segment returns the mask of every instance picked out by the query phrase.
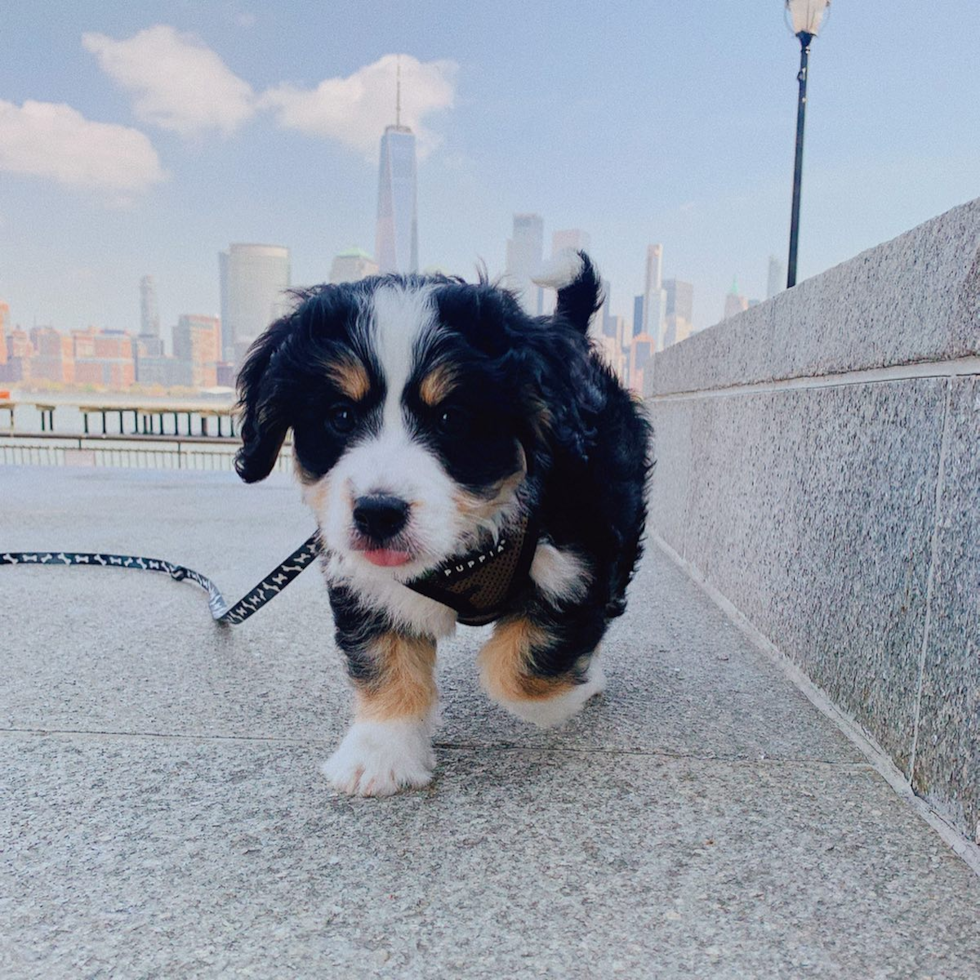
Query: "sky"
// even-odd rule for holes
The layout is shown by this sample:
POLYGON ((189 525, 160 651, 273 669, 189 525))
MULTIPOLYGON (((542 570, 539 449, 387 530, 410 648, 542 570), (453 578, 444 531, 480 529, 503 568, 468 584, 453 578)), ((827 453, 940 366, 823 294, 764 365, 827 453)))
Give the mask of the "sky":
MULTIPOLYGON (((781 0, 488 3, 315 0, 158 0, 6 0, 0 14, 0 301, 9 302, 14 323, 139 330, 139 277, 154 274, 165 329, 182 313, 218 311, 218 252, 232 242, 267 242, 290 246, 294 285, 325 281, 333 254, 354 244, 373 253, 379 140, 394 111, 393 64, 402 56, 404 117, 419 134, 419 228, 421 264, 472 278, 479 261, 501 273, 514 212, 541 213, 548 247, 553 230, 581 227, 591 235, 591 255, 611 285, 611 311, 632 317, 632 295, 642 291, 646 244, 664 244, 664 275, 693 282, 695 327, 717 323, 734 276, 745 296, 765 298, 769 254, 786 264, 800 45, 785 27, 781 0)), ((811 55, 798 278, 811 276, 980 194, 980 102, 974 51, 975 0, 835 1, 811 55)))

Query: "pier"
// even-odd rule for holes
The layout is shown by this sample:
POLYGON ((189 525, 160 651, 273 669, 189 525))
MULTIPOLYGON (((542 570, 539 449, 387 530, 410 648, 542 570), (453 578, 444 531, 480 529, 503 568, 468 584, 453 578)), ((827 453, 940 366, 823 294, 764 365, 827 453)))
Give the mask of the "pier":
POLYGON ((84 398, 57 400, 38 398, 29 394, 18 397, 7 391, 0 391, 0 411, 7 411, 8 431, 13 432, 16 426, 16 414, 18 407, 31 406, 39 413, 41 433, 56 433, 55 413, 58 408, 74 408, 82 415, 84 435, 93 434, 92 419, 94 415, 96 431, 101 420, 101 434, 108 435, 112 428, 116 434, 131 437, 149 435, 194 435, 194 418, 198 419, 198 435, 205 437, 236 437, 236 404, 232 401, 213 401, 205 400, 164 403, 149 400, 145 401, 105 398, 93 400, 84 398), (126 428, 131 416, 132 429, 126 428))

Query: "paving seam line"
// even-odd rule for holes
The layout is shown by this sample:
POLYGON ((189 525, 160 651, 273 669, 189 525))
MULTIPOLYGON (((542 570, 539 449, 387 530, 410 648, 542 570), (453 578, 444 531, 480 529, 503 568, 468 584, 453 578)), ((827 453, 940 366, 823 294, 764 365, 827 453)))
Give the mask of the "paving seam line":
POLYGON ((743 633, 758 650, 762 653, 800 690, 803 695, 849 739, 868 760, 871 766, 916 813, 935 830, 947 846, 962 859, 973 872, 980 877, 980 846, 972 843, 950 824, 923 799, 916 795, 902 773, 887 754, 857 722, 841 709, 787 656, 747 619, 728 598, 704 578, 697 567, 682 557, 658 535, 651 531, 647 537, 699 586, 702 590, 743 633))
POLYGON ((42 737, 57 736, 79 736, 87 738, 123 738, 164 739, 188 741, 222 741, 293 744, 301 745, 310 744, 312 740, 300 737, 280 736, 242 736, 222 734, 138 731, 64 729, 44 728, 0 728, 0 735, 30 735, 42 737))
MULTIPOLYGON (((777 766, 818 766, 849 770, 867 771, 873 767, 864 762, 844 762, 828 759, 762 757, 713 756, 663 751, 608 747, 582 748, 563 746, 526 745, 515 743, 458 743, 434 741, 433 747, 442 751, 473 752, 483 751, 504 752, 524 752, 546 754, 633 756, 647 758, 660 758, 671 761, 692 761, 730 765, 777 766)), ((293 745, 327 748, 333 743, 323 739, 281 736, 245 736, 192 733, 177 733, 57 729, 1 728, 0 735, 25 735, 42 737, 123 738, 207 742, 211 741, 293 745)))

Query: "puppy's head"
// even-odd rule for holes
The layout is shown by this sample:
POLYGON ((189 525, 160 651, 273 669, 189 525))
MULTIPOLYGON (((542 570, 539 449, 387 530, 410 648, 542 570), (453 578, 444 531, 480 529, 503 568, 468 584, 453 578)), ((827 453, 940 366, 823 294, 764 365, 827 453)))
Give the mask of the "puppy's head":
POLYGON ((272 325, 254 344, 239 377, 243 442, 235 467, 247 483, 263 479, 271 470, 288 429, 292 429, 296 468, 321 529, 325 548, 347 565, 405 581, 474 545, 483 531, 498 527, 517 506, 517 494, 530 465, 547 465, 553 441, 574 443, 577 394, 569 390, 588 353, 584 332, 596 302, 596 277, 587 257, 581 255, 572 280, 561 289, 555 318, 530 320, 510 293, 484 281, 474 285, 438 277, 378 277, 354 284, 318 287, 305 293, 295 311, 272 325))

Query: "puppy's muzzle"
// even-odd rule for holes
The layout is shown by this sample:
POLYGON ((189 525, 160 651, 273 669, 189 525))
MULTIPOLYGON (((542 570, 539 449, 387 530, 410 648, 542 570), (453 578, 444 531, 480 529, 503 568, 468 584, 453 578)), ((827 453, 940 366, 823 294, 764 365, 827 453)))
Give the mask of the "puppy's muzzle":
POLYGON ((400 498, 386 494, 372 494, 359 497, 354 501, 353 516, 354 524, 358 532, 377 544, 383 544, 393 538, 403 530, 408 522, 409 504, 400 498))

